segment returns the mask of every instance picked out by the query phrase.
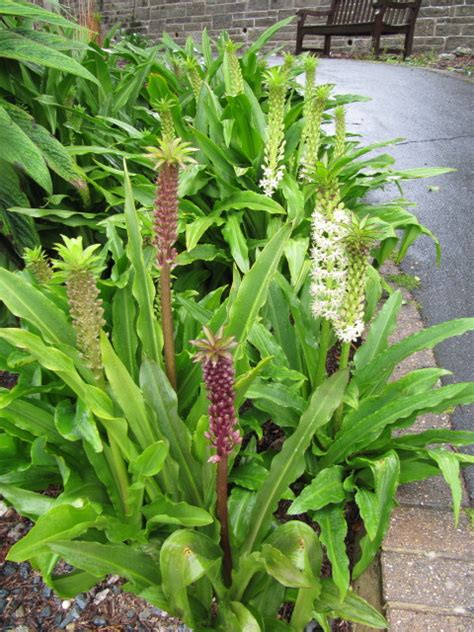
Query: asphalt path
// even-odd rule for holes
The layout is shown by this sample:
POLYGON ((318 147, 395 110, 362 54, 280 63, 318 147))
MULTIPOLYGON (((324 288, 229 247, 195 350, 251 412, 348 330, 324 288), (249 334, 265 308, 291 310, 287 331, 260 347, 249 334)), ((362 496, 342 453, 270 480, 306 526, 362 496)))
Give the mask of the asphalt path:
MULTIPOLYGON (((348 132, 361 133, 365 144, 397 137, 406 139, 400 144, 383 150, 395 157, 398 168, 450 166, 458 171, 434 178, 408 182, 403 185, 405 197, 417 203, 412 212, 440 239, 443 260, 438 268, 432 242, 424 236, 412 245, 402 267, 405 271, 420 277, 422 285, 414 294, 421 307, 421 314, 427 326, 456 318, 474 316, 474 270, 473 205, 472 201, 474 161, 474 83, 455 77, 417 68, 368 62, 321 59, 316 83, 336 83, 336 93, 350 93, 371 97, 372 101, 347 105, 348 132), (429 189, 432 185, 439 188, 435 191, 429 189)), ((435 355, 439 365, 454 372, 446 381, 473 381, 474 332, 448 340, 435 348, 435 355)), ((456 410, 453 420, 454 427, 474 430, 474 405, 456 410)), ((474 499, 474 467, 465 472, 470 498, 474 499)), ((377 200, 399 196, 398 190, 387 190, 377 194, 377 200)), ((474 447, 467 450, 474 455, 474 447)))

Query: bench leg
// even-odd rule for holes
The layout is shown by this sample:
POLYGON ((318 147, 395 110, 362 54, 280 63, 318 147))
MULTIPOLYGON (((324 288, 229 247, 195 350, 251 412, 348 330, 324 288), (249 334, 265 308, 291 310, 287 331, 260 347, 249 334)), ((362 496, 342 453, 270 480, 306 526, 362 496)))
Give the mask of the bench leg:
POLYGON ((405 38, 405 42, 403 54, 403 59, 407 59, 406 58, 411 56, 412 52, 413 41, 414 35, 414 28, 410 27, 407 33, 405 38))
POLYGON ((377 60, 380 54, 380 35, 374 35, 372 38, 372 52, 377 60))
POLYGON ((303 45, 303 37, 304 37, 302 29, 298 26, 297 30, 296 39, 296 43, 295 54, 297 55, 301 54, 303 45))
POLYGON ((324 38, 324 45, 323 52, 324 56, 330 56, 331 40, 331 36, 329 35, 325 35, 324 38))

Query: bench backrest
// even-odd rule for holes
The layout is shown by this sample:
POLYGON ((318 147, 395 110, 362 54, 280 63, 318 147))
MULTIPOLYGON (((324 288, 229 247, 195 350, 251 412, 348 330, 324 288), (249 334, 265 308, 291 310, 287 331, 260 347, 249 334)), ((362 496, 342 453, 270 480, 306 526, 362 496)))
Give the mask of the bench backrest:
MULTIPOLYGON (((375 21, 375 17, 374 0, 333 0, 333 12, 329 17, 328 24, 336 24, 341 25, 348 24, 371 23, 375 21)), ((385 24, 398 25, 407 25, 410 21, 410 8, 405 9, 406 8, 390 8, 386 9, 383 20, 385 24)))

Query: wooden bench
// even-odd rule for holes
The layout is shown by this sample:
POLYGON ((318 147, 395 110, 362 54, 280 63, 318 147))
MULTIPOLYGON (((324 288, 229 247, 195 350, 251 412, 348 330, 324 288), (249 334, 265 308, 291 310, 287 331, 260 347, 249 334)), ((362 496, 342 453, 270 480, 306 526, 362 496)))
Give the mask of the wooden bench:
POLYGON ((385 0, 332 0, 332 4, 329 10, 319 10, 301 9, 296 13, 299 17, 297 26, 296 49, 296 54, 306 51, 320 52, 329 57, 332 36, 372 36, 372 48, 377 58, 380 52, 380 39, 382 35, 405 35, 405 41, 403 51, 390 49, 385 52, 392 53, 403 53, 404 58, 411 55, 416 20, 422 0, 399 1, 385 0), (324 47, 320 49, 303 47, 303 38, 308 35, 317 35, 324 36, 324 47), (305 24, 308 17, 327 18, 326 24, 305 24))

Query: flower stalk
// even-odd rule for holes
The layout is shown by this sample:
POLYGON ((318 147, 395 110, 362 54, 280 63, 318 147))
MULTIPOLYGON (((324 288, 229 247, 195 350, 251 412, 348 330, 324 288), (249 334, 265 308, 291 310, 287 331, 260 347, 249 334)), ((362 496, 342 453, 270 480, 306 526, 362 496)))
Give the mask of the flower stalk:
POLYGON ((244 81, 237 53, 239 45, 230 40, 225 43, 224 54, 224 64, 227 69, 226 92, 231 96, 236 96, 244 92, 244 81))
POLYGON ((25 266, 34 276, 38 283, 44 285, 50 282, 53 274, 53 272, 45 253, 41 246, 39 246, 32 248, 25 248, 23 255, 25 266))
POLYGON ((237 343, 233 337, 224 337, 222 328, 215 334, 208 329, 204 327, 204 338, 191 342, 197 349, 193 360, 201 363, 208 398, 210 402, 208 411, 209 417, 209 431, 205 434, 216 452, 209 458, 209 462, 217 463, 217 479, 216 483, 217 501, 216 511, 221 527, 220 537, 223 554, 223 576, 225 584, 229 586, 231 582, 232 564, 232 554, 230 544, 227 501, 228 475, 228 458, 234 447, 241 442, 241 437, 237 427, 237 419, 235 411, 235 374, 233 365, 232 352, 237 343))
POLYGON ((156 261, 160 271, 160 283, 159 288, 165 364, 167 376, 172 386, 176 391, 177 383, 172 302, 172 282, 171 273, 177 253, 175 246, 178 233, 178 196, 179 174, 180 168, 192 160, 189 155, 192 149, 178 138, 172 140, 164 138, 158 149, 150 148, 148 156, 154 160, 157 172, 155 205, 153 214, 154 242, 156 249, 156 261))
POLYGON ((335 108, 335 145, 334 154, 336 159, 344 155, 346 136, 346 126, 345 111, 343 106, 339 106, 335 108))
POLYGON ((305 113, 305 127, 303 133, 303 140, 305 144, 303 151, 302 164, 300 174, 306 180, 315 168, 317 162, 320 143, 322 119, 328 98, 332 87, 328 85, 322 85, 313 88, 308 106, 305 113))

